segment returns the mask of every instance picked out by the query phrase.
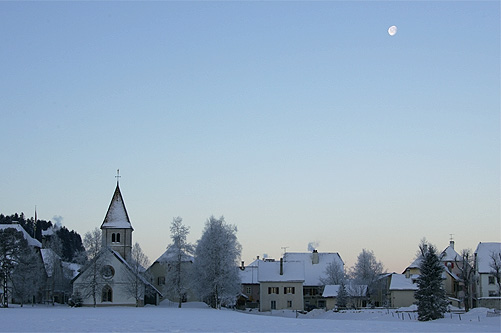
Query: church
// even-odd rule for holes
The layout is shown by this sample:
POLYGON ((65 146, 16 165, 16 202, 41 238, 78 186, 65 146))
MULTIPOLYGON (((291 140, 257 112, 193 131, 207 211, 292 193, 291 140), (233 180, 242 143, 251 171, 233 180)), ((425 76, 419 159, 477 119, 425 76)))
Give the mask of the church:
POLYGON ((132 238, 133 228, 128 215, 118 182, 107 212, 101 227, 102 250, 99 255, 92 259, 89 263, 73 280, 73 297, 79 300, 83 306, 143 306, 147 304, 158 305, 161 294, 138 270, 133 268, 131 253, 133 245, 132 238))

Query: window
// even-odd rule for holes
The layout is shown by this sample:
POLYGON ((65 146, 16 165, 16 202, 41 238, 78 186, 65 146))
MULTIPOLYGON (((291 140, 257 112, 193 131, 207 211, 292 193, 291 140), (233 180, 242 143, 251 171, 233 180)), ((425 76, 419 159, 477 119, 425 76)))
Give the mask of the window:
POLYGON ((274 310, 276 309, 276 301, 271 301, 271 309, 274 310))
POLYGON ((284 294, 295 294, 295 287, 284 287, 284 294))
POLYGON ((157 278, 158 282, 157 280, 158 283, 156 284, 161 285, 165 285, 165 277, 163 276, 159 277, 157 278))
POLYGON ((491 291, 493 290, 489 291, 489 297, 493 297, 498 296, 496 291, 491 291))
POLYGON ((106 279, 110 279, 114 276, 115 272, 113 267, 109 265, 106 265, 102 268, 101 273, 103 278, 106 279))
POLYGON ((102 302, 112 302, 112 290, 110 286, 107 285, 103 288, 102 293, 102 302))
POLYGON ((119 243, 120 243, 120 235, 118 232, 116 235, 116 242, 119 243))
POLYGON ((491 284, 495 284, 495 277, 493 276, 489 276, 488 279, 488 283, 491 284))
POLYGON ((288 301, 287 302, 287 306, 288 308, 292 308, 292 301, 290 300, 288 301))
POLYGON ((279 294, 279 288, 277 287, 268 287, 268 294, 279 294))
POLYGON ((249 287, 246 287, 246 293, 249 294, 253 291, 252 290, 251 287, 247 286, 249 287))
POLYGON ((113 244, 116 240, 116 236, 114 232, 112 235, 112 242, 113 244))

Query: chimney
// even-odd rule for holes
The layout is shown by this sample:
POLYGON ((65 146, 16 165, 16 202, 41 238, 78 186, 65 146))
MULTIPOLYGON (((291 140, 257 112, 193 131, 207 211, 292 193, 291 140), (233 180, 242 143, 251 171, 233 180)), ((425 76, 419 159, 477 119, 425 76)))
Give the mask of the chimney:
POLYGON ((241 261, 241 270, 245 270, 244 261, 241 261))
POLYGON ((258 254, 257 259, 259 262, 259 256, 258 254))
POLYGON ((318 264, 319 262, 319 256, 317 250, 313 250, 312 259, 312 264, 318 264))
POLYGON ((283 275, 283 258, 280 258, 280 275, 283 275))

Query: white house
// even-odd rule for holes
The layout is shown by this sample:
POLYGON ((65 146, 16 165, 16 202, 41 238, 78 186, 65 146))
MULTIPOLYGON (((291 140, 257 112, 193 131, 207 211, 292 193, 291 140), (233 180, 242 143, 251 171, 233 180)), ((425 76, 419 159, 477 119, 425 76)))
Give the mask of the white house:
POLYGON ((282 258, 280 262, 274 261, 258 261, 258 279, 260 287, 260 311, 265 311, 285 309, 294 310, 304 310, 303 297, 304 267, 301 262, 294 262, 290 261, 286 262, 282 258))
POLYGON ((344 272, 344 263, 338 253, 318 253, 316 249, 311 252, 302 253, 290 252, 286 252, 284 255, 284 262, 300 262, 303 264, 305 277, 303 288, 304 301, 305 309, 320 308, 326 307, 325 300, 322 296, 324 285, 322 279, 326 277, 325 273, 328 265, 332 263, 338 265, 344 272))
POLYGON ((480 242, 477 247, 474 254, 475 262, 476 281, 475 292, 475 296, 478 307, 484 307, 501 309, 501 294, 500 285, 501 281, 499 281, 493 273, 492 263, 495 257, 501 265, 501 243, 493 242, 480 242))

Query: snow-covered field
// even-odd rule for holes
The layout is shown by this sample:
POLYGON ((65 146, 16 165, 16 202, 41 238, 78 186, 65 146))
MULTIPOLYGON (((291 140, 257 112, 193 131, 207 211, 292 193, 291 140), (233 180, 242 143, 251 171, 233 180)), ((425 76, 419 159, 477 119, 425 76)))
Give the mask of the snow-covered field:
POLYGON ((501 317, 487 317, 487 309, 476 309, 460 316, 447 314, 446 318, 431 322, 419 322, 405 313, 402 320, 402 314, 380 310, 348 311, 344 313, 326 312, 322 310, 317 310, 298 317, 293 312, 277 311, 273 313, 243 312, 228 310, 213 310, 200 303, 185 304, 182 309, 165 303, 158 307, 150 306, 142 308, 117 307, 101 308, 72 308, 64 306, 26 306, 22 308, 14 306, 6 309, 0 309, 0 331, 11 332, 209 332, 501 332, 501 317))

